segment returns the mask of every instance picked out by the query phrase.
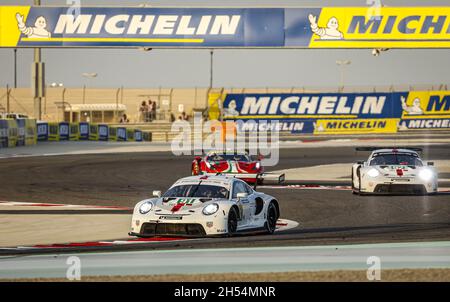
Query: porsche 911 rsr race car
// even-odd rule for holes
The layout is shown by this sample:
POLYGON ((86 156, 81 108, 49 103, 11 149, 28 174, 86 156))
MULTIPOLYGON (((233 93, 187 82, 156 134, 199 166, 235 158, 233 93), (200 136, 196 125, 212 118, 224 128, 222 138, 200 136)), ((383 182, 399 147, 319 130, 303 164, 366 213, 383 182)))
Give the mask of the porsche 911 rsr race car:
POLYGON ((433 167, 433 163, 429 162, 425 165, 417 152, 422 150, 419 148, 371 148, 356 148, 357 151, 372 151, 367 161, 363 161, 353 165, 351 173, 353 193, 360 194, 410 194, 419 195, 436 193, 438 189, 438 178, 436 169, 433 167))
POLYGON ((237 177, 248 183, 256 183, 261 184, 266 179, 271 179, 276 181, 279 183, 284 181, 284 174, 280 174, 264 173, 264 169, 261 163, 262 158, 260 155, 257 159, 253 159, 247 152, 235 152, 215 151, 211 151, 202 157, 198 156, 192 161, 191 170, 192 175, 209 175, 224 174, 237 177))
POLYGON ((160 191, 154 191, 154 198, 141 201, 135 206, 133 214, 130 235, 142 237, 163 236, 192 236, 199 237, 213 235, 232 235, 239 232, 251 232, 262 231, 268 233, 273 233, 280 214, 278 201, 273 197, 263 193, 257 192, 242 180, 233 177, 221 176, 205 176, 192 176, 180 179, 162 195, 160 191))

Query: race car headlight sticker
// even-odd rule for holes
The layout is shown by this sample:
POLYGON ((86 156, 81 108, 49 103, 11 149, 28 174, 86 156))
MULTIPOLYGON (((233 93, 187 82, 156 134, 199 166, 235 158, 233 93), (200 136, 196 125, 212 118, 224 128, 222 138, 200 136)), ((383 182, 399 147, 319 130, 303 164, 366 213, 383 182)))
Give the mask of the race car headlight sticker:
POLYGON ((424 169, 419 172, 419 176, 422 180, 427 181, 431 180, 433 176, 433 172, 429 169, 424 169))
POLYGON ((261 165, 260 162, 257 162, 255 166, 257 170, 258 169, 259 169, 261 165))
POLYGON ((378 170, 374 168, 370 169, 367 173, 367 175, 374 178, 378 176, 380 175, 378 174, 380 174, 378 170))
POLYGON ((211 163, 207 161, 205 163, 207 167, 207 168, 211 168, 211 163))
POLYGON ((146 202, 142 204, 139 208, 139 212, 142 214, 146 214, 152 209, 153 205, 151 202, 146 202))
POLYGON ((219 208, 219 205, 215 203, 211 204, 210 204, 204 207, 202 213, 205 215, 211 215, 217 212, 219 208))

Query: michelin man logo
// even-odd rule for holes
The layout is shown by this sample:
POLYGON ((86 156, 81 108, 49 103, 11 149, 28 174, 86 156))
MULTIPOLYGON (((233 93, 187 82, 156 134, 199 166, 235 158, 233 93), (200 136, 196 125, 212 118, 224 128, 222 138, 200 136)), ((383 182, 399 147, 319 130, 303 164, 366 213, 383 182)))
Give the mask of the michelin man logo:
POLYGON ((317 122, 316 124, 314 121, 313 126, 316 132, 324 132, 325 130, 325 129, 322 123, 319 123, 317 126, 317 122))
POLYGON ((235 100, 231 100, 228 105, 228 108, 224 108, 223 116, 239 116, 239 112, 236 110, 237 106, 236 102, 235 100))
POLYGON ((415 98, 413 101, 413 102, 412 106, 408 106, 406 103, 406 98, 402 96, 401 98, 402 108, 408 115, 423 115, 424 113, 423 109, 421 107, 421 103, 419 98, 415 98))
POLYGON ((343 33, 338 29, 339 27, 339 23, 337 19, 338 18, 333 17, 329 19, 327 23, 327 27, 319 27, 317 23, 317 16, 314 16, 310 14, 308 17, 309 19, 312 32, 320 37, 321 40, 334 40, 343 39, 344 37, 343 33))
POLYGON ((16 17, 18 23, 18 27, 22 34, 26 35, 29 38, 49 38, 51 37, 51 33, 46 29, 47 25, 47 23, 46 19, 42 16, 37 17, 36 19, 33 27, 27 27, 25 23, 24 22, 24 16, 18 13, 17 12, 16 17))

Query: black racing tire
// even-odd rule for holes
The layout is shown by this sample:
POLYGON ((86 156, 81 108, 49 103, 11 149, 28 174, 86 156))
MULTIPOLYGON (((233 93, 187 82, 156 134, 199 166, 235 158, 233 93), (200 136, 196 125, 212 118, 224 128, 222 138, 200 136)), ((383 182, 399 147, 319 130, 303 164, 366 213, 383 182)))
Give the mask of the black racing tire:
POLYGON ((268 234, 273 234, 276 228, 276 224, 279 217, 278 211, 276 206, 275 206, 274 202, 270 202, 267 209, 266 215, 266 219, 265 226, 267 235, 268 234))
POLYGON ((231 237, 231 236, 235 235, 237 231, 238 219, 238 214, 235 208, 233 207, 229 210, 228 217, 228 221, 227 223, 228 231, 227 235, 231 237))
MULTIPOLYGON (((352 193, 358 195, 362 195, 361 188, 361 177, 360 173, 357 173, 358 180, 358 188, 355 187, 354 182, 354 176, 353 167, 352 169, 352 193)), ((357 170, 357 172, 359 171, 360 167, 358 167, 357 170)))

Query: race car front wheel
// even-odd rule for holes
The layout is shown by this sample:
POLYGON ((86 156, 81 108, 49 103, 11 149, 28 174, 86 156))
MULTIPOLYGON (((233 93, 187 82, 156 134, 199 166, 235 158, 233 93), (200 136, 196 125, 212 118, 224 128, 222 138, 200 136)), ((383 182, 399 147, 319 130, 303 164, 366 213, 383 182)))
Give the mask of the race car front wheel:
POLYGON ((276 207, 274 203, 272 202, 271 202, 268 207, 267 212, 267 216, 265 226, 268 234, 273 234, 276 228, 276 224, 278 219, 278 212, 276 207))
POLYGON ((358 188, 356 188, 355 183, 354 173, 354 169, 352 168, 351 178, 352 186, 351 184, 352 189, 352 193, 355 194, 360 194, 360 189, 361 185, 360 176, 358 176, 359 180, 358 188))
POLYGON ((238 215, 236 210, 233 206, 229 211, 228 216, 228 236, 232 236, 236 233, 237 229, 238 221, 238 215))

